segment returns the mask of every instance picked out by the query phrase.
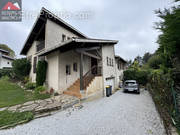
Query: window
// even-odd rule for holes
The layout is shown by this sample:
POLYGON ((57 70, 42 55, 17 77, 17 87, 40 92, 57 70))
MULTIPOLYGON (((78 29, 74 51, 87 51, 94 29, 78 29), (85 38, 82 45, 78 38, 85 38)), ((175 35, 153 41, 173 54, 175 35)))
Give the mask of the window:
POLYGON ((111 58, 109 58, 109 65, 110 67, 112 63, 111 62, 111 58))
POLYGON ((9 62, 6 63, 9 64, 9 62))
POLYGON ((77 72, 77 63, 73 63, 73 71, 77 72))
POLYGON ((34 57, 33 66, 33 73, 36 73, 36 67, 37 61, 37 57, 34 57))
POLYGON ((66 39, 66 35, 63 34, 62 37, 62 41, 63 43, 66 39))
POLYGON ((69 40, 72 38, 68 37, 66 38, 69 40))
POLYGON ((66 75, 70 75, 71 74, 70 70, 71 72, 71 68, 70 65, 66 65, 66 75))

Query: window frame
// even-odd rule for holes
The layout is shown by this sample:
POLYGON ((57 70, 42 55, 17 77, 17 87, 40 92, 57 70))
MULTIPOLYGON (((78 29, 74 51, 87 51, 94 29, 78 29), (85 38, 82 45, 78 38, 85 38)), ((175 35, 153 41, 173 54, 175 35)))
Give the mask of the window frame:
POLYGON ((66 65, 66 75, 71 75, 71 65, 66 65))
POLYGON ((66 35, 64 34, 62 34, 62 42, 66 41, 66 35))
POLYGON ((73 71, 76 72, 78 71, 78 66, 77 62, 74 62, 73 65, 73 71))

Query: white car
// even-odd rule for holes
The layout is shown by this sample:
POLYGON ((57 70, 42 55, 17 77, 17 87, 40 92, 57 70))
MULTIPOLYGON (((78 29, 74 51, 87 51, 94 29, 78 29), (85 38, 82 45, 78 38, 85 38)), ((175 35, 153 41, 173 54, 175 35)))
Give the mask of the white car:
POLYGON ((140 94, 140 91, 138 83, 137 84, 136 80, 126 80, 124 83, 124 92, 137 92, 135 93, 140 94))

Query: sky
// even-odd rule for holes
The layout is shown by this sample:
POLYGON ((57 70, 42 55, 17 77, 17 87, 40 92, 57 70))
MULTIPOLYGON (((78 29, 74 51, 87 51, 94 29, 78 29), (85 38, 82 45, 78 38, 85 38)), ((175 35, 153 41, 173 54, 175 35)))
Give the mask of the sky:
POLYGON ((59 16, 64 20, 77 29, 86 35, 91 38, 97 38, 117 40, 119 41, 117 45, 115 45, 115 53, 120 56, 126 60, 134 59, 138 55, 142 56, 146 52, 152 53, 158 48, 158 44, 156 42, 159 34, 160 34, 157 30, 153 28, 155 26, 154 23, 159 21, 159 17, 153 12, 158 9, 163 9, 172 6, 174 3, 170 0, 93 0, 41 0, 32 0, 28 1, 22 0, 22 11, 25 13, 29 13, 33 15, 28 18, 23 18, 22 22, 0 22, 0 44, 6 44, 15 51, 17 57, 21 57, 20 52, 29 33, 36 19, 36 16, 43 6, 54 13, 60 13, 59 16), (80 15, 85 15, 85 17, 80 17, 80 15))

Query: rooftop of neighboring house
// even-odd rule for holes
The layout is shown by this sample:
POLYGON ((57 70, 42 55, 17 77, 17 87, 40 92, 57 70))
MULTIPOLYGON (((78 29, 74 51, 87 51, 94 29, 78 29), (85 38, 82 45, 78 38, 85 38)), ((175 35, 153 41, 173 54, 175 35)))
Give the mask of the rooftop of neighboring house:
POLYGON ((121 61, 125 63, 126 63, 128 62, 121 57, 117 55, 115 55, 115 57, 116 59, 121 61))
POLYGON ((10 56, 9 55, 9 51, 2 49, 0 49, 0 53, 1 51, 0 56, 1 56, 6 59, 13 60, 15 59, 10 56))
POLYGON ((7 53, 9 53, 9 51, 2 49, 0 49, 0 52, 7 53))

